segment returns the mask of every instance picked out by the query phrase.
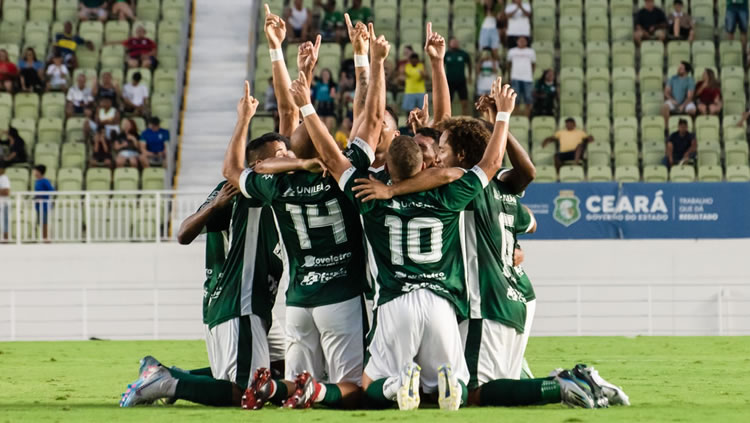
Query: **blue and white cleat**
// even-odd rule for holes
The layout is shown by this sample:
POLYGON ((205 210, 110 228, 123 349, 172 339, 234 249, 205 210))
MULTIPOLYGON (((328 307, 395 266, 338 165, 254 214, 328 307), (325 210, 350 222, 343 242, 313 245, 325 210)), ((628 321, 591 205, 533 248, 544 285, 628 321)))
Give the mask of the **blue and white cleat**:
POLYGON ((567 370, 564 370, 555 376, 555 380, 559 383, 561 391, 562 402, 571 407, 587 408, 592 409, 596 407, 595 400, 590 387, 586 382, 577 378, 567 370))
POLYGON ((130 407, 138 405, 148 405, 159 399, 169 398, 174 396, 177 383, 177 379, 173 378, 167 369, 159 365, 147 367, 137 380, 132 384, 128 385, 126 392, 122 396, 120 403, 120 407, 130 407))
POLYGON ((589 367, 583 366, 583 368, 596 383, 600 386, 603 393, 608 399, 610 405, 617 405, 630 406, 629 396, 623 391, 621 387, 615 385, 605 380, 600 376, 598 371, 593 367, 589 367))
POLYGON ((138 374, 139 376, 148 368, 152 366, 161 366, 161 363, 154 357, 150 355, 147 355, 140 360, 139 365, 139 369, 138 374))
POLYGON ((415 363, 410 363, 405 366, 400 376, 401 385, 397 393, 397 400, 400 410, 414 410, 419 408, 420 402, 420 395, 419 391, 421 367, 415 363))
POLYGON ((439 367, 438 370, 438 401, 440 409, 445 410, 455 411, 459 409, 462 402, 462 387, 456 378, 453 374, 451 366, 447 364, 439 367))

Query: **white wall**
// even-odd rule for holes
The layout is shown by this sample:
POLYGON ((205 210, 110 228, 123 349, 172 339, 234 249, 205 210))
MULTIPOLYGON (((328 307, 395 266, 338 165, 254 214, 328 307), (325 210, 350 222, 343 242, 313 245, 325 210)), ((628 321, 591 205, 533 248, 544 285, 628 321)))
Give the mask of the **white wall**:
MULTIPOLYGON (((536 288, 538 304, 533 334, 538 335, 647 335, 750 334, 750 267, 746 257, 750 247, 750 240, 659 240, 655 241, 535 241, 521 242, 526 254, 525 268, 536 288)), ((0 339, 86 339, 90 337, 117 339, 169 339, 202 338, 201 311, 203 272, 203 245, 149 244, 0 245, 0 339)))

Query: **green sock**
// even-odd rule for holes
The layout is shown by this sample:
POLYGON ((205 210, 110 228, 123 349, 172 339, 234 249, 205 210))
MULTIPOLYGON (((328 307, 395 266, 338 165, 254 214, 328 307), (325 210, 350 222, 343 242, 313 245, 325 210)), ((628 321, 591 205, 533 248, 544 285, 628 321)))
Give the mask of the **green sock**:
POLYGON ((335 384, 324 384, 326 389, 324 397, 320 403, 326 406, 333 408, 341 408, 342 394, 340 388, 335 384))
POLYGON ((461 386, 462 391, 461 396, 461 406, 467 406, 468 404, 468 391, 467 387, 464 382, 463 382, 459 380, 459 383, 461 386))
POLYGON ((178 372, 169 371, 178 381, 175 393, 175 398, 186 400, 203 405, 216 406, 233 406, 233 384, 225 380, 219 380, 206 376, 201 376, 178 372))
POLYGON ((561 396, 559 384, 552 378, 541 378, 539 379, 526 379, 522 380, 502 379, 491 381, 481 386, 480 401, 480 405, 501 406, 516 406, 553 403, 561 401, 561 396))
POLYGON ((383 386, 387 379, 383 378, 384 379, 379 379, 372 382, 365 391, 365 400, 367 408, 378 409, 383 409, 392 407, 395 402, 385 397, 383 390, 383 386))
POLYGON ((210 367, 204 367, 206 368, 202 368, 186 371, 190 374, 200 376, 206 376, 213 377, 210 367))
POLYGON ((280 380, 274 379, 276 387, 274 394, 269 398, 269 402, 279 406, 283 405, 284 401, 286 401, 288 397, 288 390, 286 385, 280 380))

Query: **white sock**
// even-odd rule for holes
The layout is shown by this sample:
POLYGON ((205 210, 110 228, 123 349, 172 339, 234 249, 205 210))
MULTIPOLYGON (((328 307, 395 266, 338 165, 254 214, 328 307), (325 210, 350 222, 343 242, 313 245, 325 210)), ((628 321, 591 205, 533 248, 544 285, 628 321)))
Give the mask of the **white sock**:
POLYGON ((314 402, 322 402, 325 397, 327 389, 326 385, 322 383, 320 383, 321 388, 318 395, 314 400, 314 402))
POLYGON ((398 391, 401 385, 400 377, 396 376, 392 376, 387 378, 383 385, 383 393, 384 397, 395 402, 397 398, 398 391))

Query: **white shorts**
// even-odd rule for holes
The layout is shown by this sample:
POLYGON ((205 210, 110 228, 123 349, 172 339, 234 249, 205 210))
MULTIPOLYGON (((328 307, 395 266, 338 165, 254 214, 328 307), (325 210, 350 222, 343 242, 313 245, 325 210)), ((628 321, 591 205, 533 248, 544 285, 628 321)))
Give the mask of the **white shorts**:
POLYGON ((244 389, 249 385, 254 372, 257 368, 270 366, 269 353, 266 332, 266 326, 262 319, 256 315, 248 315, 226 321, 209 329, 208 325, 205 326, 206 343, 209 361, 213 378, 235 382, 244 389))
POLYGON ((536 301, 533 300, 527 303, 526 320, 523 333, 518 333, 514 328, 489 319, 473 319, 464 321, 460 324, 461 334, 464 341, 466 358, 471 377, 468 386, 471 390, 490 381, 500 379, 520 379, 524 361, 524 356, 534 316, 536 301))
POLYGON ((370 357, 364 371, 370 379, 398 378, 405 365, 415 361, 421 368, 420 386, 425 393, 431 393, 437 390, 437 369, 444 364, 450 364, 457 379, 466 384, 470 378, 464 355, 454 307, 448 300, 435 294, 427 289, 418 289, 389 301, 376 309, 376 323, 373 329, 372 339, 368 349, 370 357))
MULTIPOLYGON (((670 112, 674 112, 678 107, 679 106, 675 101, 671 100, 667 100, 664 104, 668 106, 670 111, 670 112)), ((684 113, 688 113, 696 111, 696 107, 694 102, 690 102, 685 106, 684 113)))
POLYGON ((348 300, 330 305, 308 308, 286 306, 286 332, 288 345, 286 353, 285 373, 286 379, 293 380, 300 372, 309 371, 318 381, 330 383, 349 382, 361 385, 364 355, 364 328, 362 300, 359 296, 348 300))
POLYGON ((272 311, 272 324, 268 334, 268 340, 270 356, 271 363, 285 360, 287 344, 285 329, 286 315, 286 305, 285 301, 288 284, 288 277, 286 271, 280 282, 277 294, 272 311))

